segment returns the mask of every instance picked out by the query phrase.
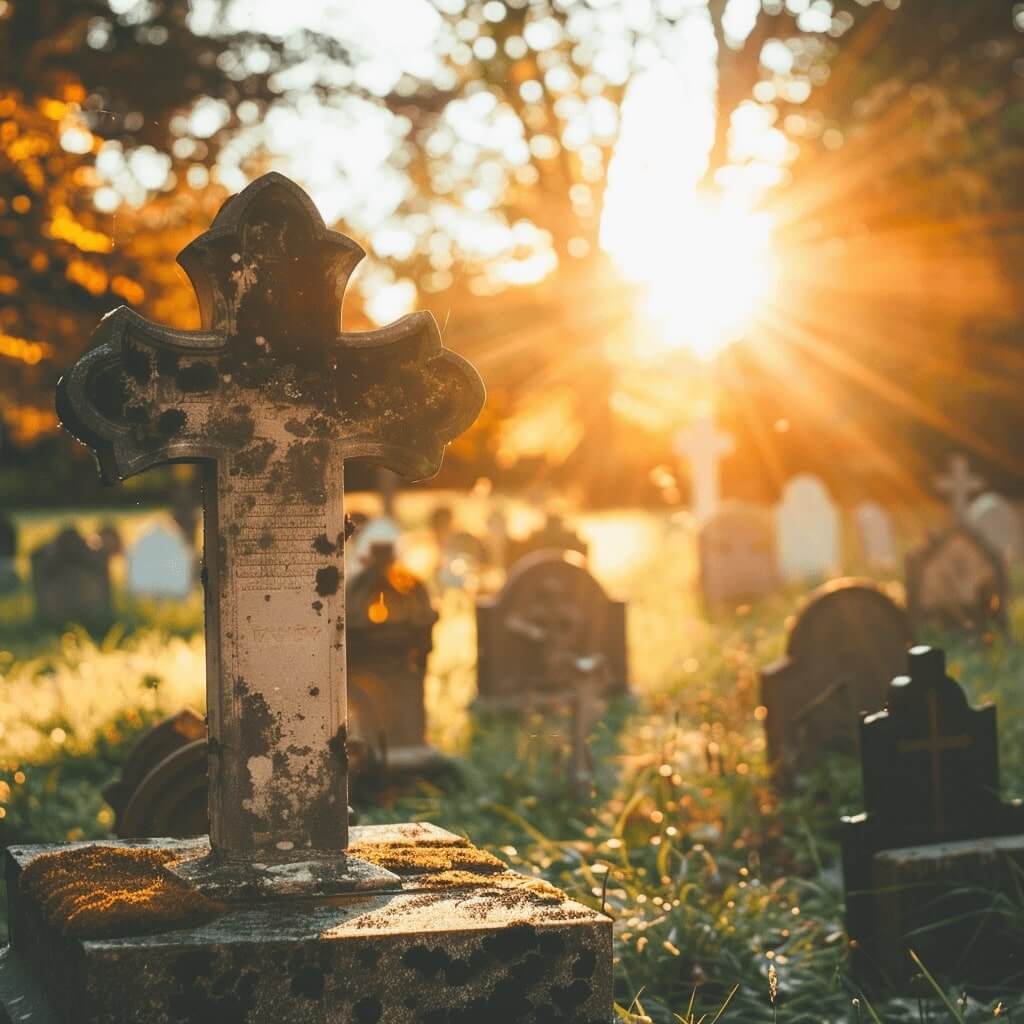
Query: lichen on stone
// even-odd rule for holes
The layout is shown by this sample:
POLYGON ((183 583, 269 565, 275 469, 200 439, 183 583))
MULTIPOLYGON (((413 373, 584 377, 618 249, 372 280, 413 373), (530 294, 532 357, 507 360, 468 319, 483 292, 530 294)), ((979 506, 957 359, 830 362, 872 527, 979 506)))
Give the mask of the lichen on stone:
POLYGON ((194 923, 225 911, 224 905, 207 897, 168 870, 166 865, 176 857, 171 850, 90 845, 40 855, 24 868, 19 885, 37 900, 50 927, 66 935, 84 939, 110 938, 161 931, 194 923))
POLYGON ((506 865, 496 857, 467 843, 428 844, 416 841, 401 843, 387 842, 381 843, 356 842, 349 847, 349 854, 401 875, 423 874, 442 872, 456 872, 492 875, 506 870, 506 865))

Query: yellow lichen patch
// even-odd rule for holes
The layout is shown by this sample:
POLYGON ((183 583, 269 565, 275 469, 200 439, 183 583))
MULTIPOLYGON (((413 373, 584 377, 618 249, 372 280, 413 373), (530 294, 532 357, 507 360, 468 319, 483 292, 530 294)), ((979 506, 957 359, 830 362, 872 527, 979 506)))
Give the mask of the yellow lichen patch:
POLYGON ((82 938, 106 938, 157 931, 193 922, 224 910, 223 905, 209 899, 167 870, 165 865, 175 857, 169 850, 135 849, 97 845, 81 847, 41 855, 24 868, 19 884, 38 901, 50 926, 67 935, 82 938))
POLYGON ((356 843, 349 847, 349 854, 401 875, 458 871, 477 874, 492 874, 506 870, 505 864, 497 858, 467 843, 444 845, 429 845, 421 843, 356 843))
POLYGON ((565 900, 564 894, 554 886, 542 879, 528 877, 510 870, 484 876, 476 872, 461 870, 452 870, 433 873, 417 879, 417 884, 424 889, 469 888, 485 887, 489 890, 504 890, 518 893, 544 902, 561 903, 565 900))

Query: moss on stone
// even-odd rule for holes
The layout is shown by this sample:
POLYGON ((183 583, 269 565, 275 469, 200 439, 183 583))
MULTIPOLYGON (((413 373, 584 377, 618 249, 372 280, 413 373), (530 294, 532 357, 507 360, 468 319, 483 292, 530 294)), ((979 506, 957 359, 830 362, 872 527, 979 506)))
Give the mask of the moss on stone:
POLYGON ((208 898, 166 869, 165 865, 176 856, 171 850, 130 848, 97 845, 78 847, 41 855, 26 866, 20 877, 20 885, 37 900, 50 927, 66 935, 81 938, 108 938, 159 931, 194 922, 224 911, 223 905, 208 898))
POLYGON ((506 870, 506 865, 496 857, 467 843, 439 845, 416 842, 408 843, 374 843, 356 842, 349 847, 349 854, 401 875, 425 874, 456 871, 475 875, 492 875, 506 870))

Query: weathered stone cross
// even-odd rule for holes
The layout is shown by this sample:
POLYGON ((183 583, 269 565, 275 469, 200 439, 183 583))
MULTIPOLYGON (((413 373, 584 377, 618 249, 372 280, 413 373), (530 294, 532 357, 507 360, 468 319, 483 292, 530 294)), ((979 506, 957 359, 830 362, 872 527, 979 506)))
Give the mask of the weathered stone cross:
POLYGON ((161 463, 185 460, 204 462, 206 623, 211 847, 215 861, 272 864, 340 857, 347 844, 346 692, 344 565, 343 460, 363 456, 415 479, 438 470, 445 444, 471 425, 483 403, 483 386, 472 365, 443 348, 434 319, 424 311, 366 333, 340 333, 342 297, 350 274, 363 254, 354 241, 327 229, 308 196, 287 178, 269 173, 227 202, 210 228, 178 256, 199 297, 203 331, 182 332, 155 325, 123 306, 106 317, 95 334, 99 343, 75 364, 58 386, 58 410, 65 427, 96 452, 103 476, 111 483, 161 463))
POLYGON ((961 454, 950 455, 948 474, 936 478, 935 485, 940 492, 949 496, 952 519, 956 525, 966 520, 969 502, 972 496, 984 486, 984 481, 970 472, 967 457, 961 454))
POLYGON ((688 459, 691 473, 692 493, 691 507, 697 524, 704 524, 717 512, 719 504, 719 465, 723 456, 730 454, 734 451, 734 443, 731 436, 716 429, 713 418, 709 415, 702 415, 689 430, 675 435, 675 453, 688 459))

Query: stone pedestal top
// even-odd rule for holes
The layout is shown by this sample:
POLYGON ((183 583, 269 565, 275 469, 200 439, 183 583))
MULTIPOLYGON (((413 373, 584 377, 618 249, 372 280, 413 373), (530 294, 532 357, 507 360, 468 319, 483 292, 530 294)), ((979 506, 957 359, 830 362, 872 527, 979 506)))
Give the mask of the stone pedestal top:
MULTIPOLYGON (((24 871, 42 855, 91 844, 11 847, 6 854, 13 950, 0 964, 0 1021, 60 1024, 178 1024, 221 1020, 247 1024, 464 1024, 546 1020, 590 1024, 608 1024, 611 1018, 611 921, 544 882, 518 874, 461 838, 428 824, 353 827, 349 852, 398 877, 391 891, 230 903, 222 912, 183 927, 94 938, 63 934, 37 898, 18 885, 24 871), (19 1016, 19 1007, 36 1007, 30 1017, 19 1016)), ((125 850, 162 849, 188 860, 205 853, 206 839, 111 842, 103 845, 125 850)))

